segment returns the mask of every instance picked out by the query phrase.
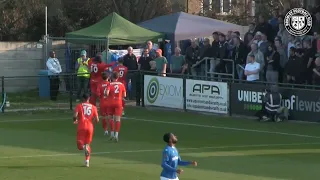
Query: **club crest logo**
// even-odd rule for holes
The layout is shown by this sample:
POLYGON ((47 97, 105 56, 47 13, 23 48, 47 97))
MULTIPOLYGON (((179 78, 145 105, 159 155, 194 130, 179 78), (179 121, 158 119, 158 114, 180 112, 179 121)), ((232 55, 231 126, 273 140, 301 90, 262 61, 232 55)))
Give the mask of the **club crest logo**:
POLYGON ((310 13, 306 10, 302 8, 293 8, 295 9, 291 9, 286 15, 284 19, 284 25, 287 31, 292 35, 297 36, 301 36, 305 35, 311 30, 312 26, 312 17, 310 13))

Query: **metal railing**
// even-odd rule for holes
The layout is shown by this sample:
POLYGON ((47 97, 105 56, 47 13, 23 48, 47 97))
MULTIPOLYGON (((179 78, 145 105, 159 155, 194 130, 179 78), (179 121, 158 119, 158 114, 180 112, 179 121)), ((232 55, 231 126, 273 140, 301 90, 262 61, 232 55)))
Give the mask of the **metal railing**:
MULTIPOLYGON (((26 76, 14 76, 8 77, 2 76, 0 81, 1 87, 1 91, 2 97, 0 101, 0 107, 2 107, 0 111, 4 112, 11 111, 24 111, 37 110, 60 109, 72 110, 75 105, 77 100, 81 98, 81 95, 85 92, 90 93, 89 78, 85 86, 80 93, 79 88, 79 79, 76 73, 63 73, 58 76, 59 78, 58 84, 53 84, 59 87, 58 91, 57 100, 50 99, 50 78, 48 75, 26 76)), ((136 84, 140 84, 139 74, 138 71, 128 71, 127 77, 132 79, 133 86, 136 87, 135 83, 136 84)), ((135 90, 128 93, 131 98, 135 100, 136 92, 135 90)))
MULTIPOLYGON (((58 99, 55 101, 50 101, 49 92, 48 76, 6 77, 1 77, 1 83, 2 103, 0 107, 5 106, 1 110, 2 112, 19 111, 63 109, 68 110, 73 109, 76 103, 78 87, 77 84, 77 75, 73 73, 60 74, 59 90, 58 99)), ((261 108, 257 94, 263 94, 265 89, 273 83, 263 82, 251 82, 240 80, 236 80, 231 78, 202 76, 199 82, 206 84, 223 83, 227 84, 228 92, 228 105, 229 115, 246 115, 253 116, 255 112, 261 108)), ((303 85, 295 84, 278 84, 280 91, 283 95, 284 103, 288 105, 292 115, 291 119, 313 121, 317 121, 320 110, 319 106, 320 102, 318 98, 320 93, 320 86, 303 85)), ((129 71, 128 78, 132 80, 132 91, 128 93, 131 100, 135 100, 137 106, 145 106, 145 101, 144 97, 145 93, 145 79, 146 75, 161 77, 158 72, 150 71, 129 71)), ((184 110, 187 111, 186 104, 186 88, 191 88, 186 85, 187 80, 199 81, 191 76, 184 74, 167 73, 166 78, 182 79, 183 83, 183 96, 184 110)))
POLYGON ((218 76, 222 77, 221 76, 231 77, 230 78, 234 79, 235 75, 235 68, 234 61, 231 59, 220 59, 216 58, 204 57, 204 58, 192 66, 191 68, 195 68, 204 63, 205 63, 205 77, 208 78, 208 74, 211 78, 213 77, 218 76), (216 67, 221 61, 225 61, 226 63, 225 67, 224 65, 225 71, 226 73, 215 72, 216 68, 216 67), (227 68, 228 64, 232 64, 232 68, 231 73, 227 72, 230 70, 227 68), (210 67, 208 67, 208 64, 210 64, 210 67))

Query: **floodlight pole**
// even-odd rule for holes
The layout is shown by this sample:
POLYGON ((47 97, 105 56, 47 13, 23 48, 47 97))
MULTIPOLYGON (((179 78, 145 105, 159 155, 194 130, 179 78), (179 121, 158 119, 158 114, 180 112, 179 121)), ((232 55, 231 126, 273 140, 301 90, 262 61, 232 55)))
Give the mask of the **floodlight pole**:
POLYGON ((48 29, 48 9, 46 5, 45 10, 45 31, 46 43, 47 43, 48 29))
MULTIPOLYGON (((45 53, 44 62, 46 62, 46 58, 48 58, 48 8, 46 5, 45 10, 45 35, 44 39, 45 43, 45 53)), ((45 63, 44 66, 45 68, 45 63)))
POLYGON ((186 0, 186 13, 190 12, 189 11, 189 0, 186 0))

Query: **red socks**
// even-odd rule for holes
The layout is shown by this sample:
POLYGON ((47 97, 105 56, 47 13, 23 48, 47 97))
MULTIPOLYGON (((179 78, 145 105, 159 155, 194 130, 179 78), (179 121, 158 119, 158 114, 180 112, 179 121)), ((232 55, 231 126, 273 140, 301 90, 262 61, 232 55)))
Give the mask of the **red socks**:
POLYGON ((89 155, 85 157, 86 160, 90 160, 91 149, 90 145, 88 148, 89 152, 89 155))
POLYGON ((113 119, 109 119, 109 121, 110 131, 113 132, 115 128, 114 125, 114 120, 113 119))
MULTIPOLYGON (((84 148, 84 142, 80 140, 77 141, 77 146, 79 150, 83 150, 84 148)), ((88 147, 89 155, 85 157, 86 160, 90 160, 91 149, 90 144, 88 147)))
POLYGON ((102 120, 102 124, 104 131, 107 131, 108 130, 107 121, 104 117, 102 120))
POLYGON ((115 131, 118 132, 120 131, 121 124, 120 121, 116 121, 116 125, 115 129, 116 127, 115 131))
POLYGON ((125 106, 125 102, 126 101, 122 100, 122 108, 126 107, 125 106))

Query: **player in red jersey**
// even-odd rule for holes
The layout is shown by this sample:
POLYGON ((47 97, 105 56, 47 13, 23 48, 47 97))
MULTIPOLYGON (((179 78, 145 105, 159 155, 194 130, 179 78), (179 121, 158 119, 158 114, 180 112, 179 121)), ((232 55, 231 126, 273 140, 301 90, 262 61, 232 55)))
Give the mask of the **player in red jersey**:
POLYGON ((102 57, 101 53, 98 53, 96 57, 88 62, 88 66, 89 66, 91 72, 90 77, 90 84, 91 94, 90 103, 94 105, 96 105, 97 94, 96 90, 98 85, 102 80, 101 74, 109 67, 111 66, 109 65, 108 65, 103 62, 102 61, 102 57))
POLYGON ((109 115, 109 119, 111 119, 113 115, 114 119, 114 121, 110 122, 111 134, 111 140, 116 140, 114 141, 118 142, 119 138, 118 139, 121 124, 120 120, 121 120, 123 106, 122 108, 122 99, 126 97, 126 93, 124 85, 120 82, 118 82, 119 77, 119 73, 118 72, 114 72, 113 71, 110 85, 107 91, 107 95, 110 96, 110 106, 109 110, 110 114, 109 115))
POLYGON ((73 116, 74 124, 77 124, 77 146, 79 150, 84 150, 85 154, 85 166, 89 168, 89 163, 91 151, 90 143, 91 144, 94 131, 93 120, 95 120, 98 124, 99 120, 98 114, 97 112, 97 108, 93 105, 89 103, 90 96, 84 93, 83 98, 83 102, 77 105, 73 116))
POLYGON ((99 98, 100 102, 100 113, 103 118, 102 121, 102 125, 106 136, 107 134, 108 136, 108 125, 107 121, 108 111, 109 96, 108 97, 106 93, 108 89, 109 84, 110 85, 108 73, 107 72, 103 72, 102 75, 102 80, 98 86, 97 90, 97 94, 99 98))
MULTIPOLYGON (((122 58, 118 60, 118 66, 115 67, 113 71, 116 72, 120 73, 119 74, 119 78, 118 81, 122 83, 126 89, 126 86, 127 88, 126 83, 127 85, 126 80, 128 69, 127 67, 123 65, 123 60, 122 58)), ((122 115, 124 115, 125 100, 123 98, 122 102, 123 110, 122 115)))

